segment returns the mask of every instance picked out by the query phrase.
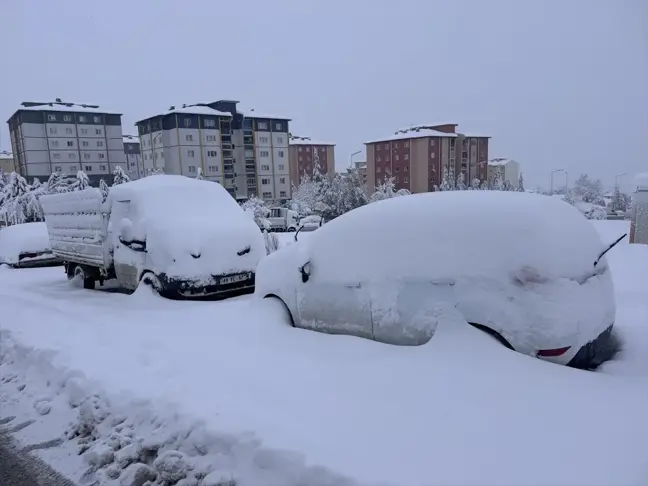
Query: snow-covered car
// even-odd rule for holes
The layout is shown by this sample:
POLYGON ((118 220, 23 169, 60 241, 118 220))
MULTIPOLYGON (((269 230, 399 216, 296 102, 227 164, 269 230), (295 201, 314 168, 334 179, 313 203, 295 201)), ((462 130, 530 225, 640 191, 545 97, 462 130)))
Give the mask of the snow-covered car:
POLYGON ((63 262, 53 254, 51 247, 46 225, 42 222, 33 222, 14 225, 0 229, 0 264, 5 264, 15 267, 34 267, 59 265, 63 262))
POLYGON ((141 281, 149 284, 163 296, 193 298, 253 293, 257 263, 266 253, 263 235, 255 223, 220 184, 176 175, 156 175, 112 187, 105 202, 99 189, 91 188, 81 191, 43 196, 41 200, 54 252, 65 259, 68 278, 78 277, 86 288, 94 288, 95 282, 115 278, 124 289, 135 290, 141 281))
POLYGON ((557 363, 583 368, 595 367, 613 354, 611 333, 615 318, 615 304, 612 280, 604 252, 610 246, 603 244, 593 225, 575 208, 560 200, 530 193, 491 191, 455 191, 413 195, 376 202, 354 210, 324 225, 308 239, 281 249, 262 260, 257 271, 256 294, 261 298, 276 298, 283 302, 286 315, 294 326, 323 332, 355 335, 394 345, 422 345, 432 337, 443 307, 451 306, 459 310, 467 322, 491 334, 508 347, 522 353, 557 363))

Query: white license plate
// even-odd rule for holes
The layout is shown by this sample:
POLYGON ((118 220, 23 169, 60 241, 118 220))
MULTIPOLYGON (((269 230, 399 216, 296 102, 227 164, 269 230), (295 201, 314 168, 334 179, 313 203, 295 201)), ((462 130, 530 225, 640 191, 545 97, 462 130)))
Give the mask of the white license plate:
POLYGON ((249 278, 249 274, 237 274, 239 275, 235 275, 223 277, 222 276, 219 280, 219 284, 228 284, 240 282, 248 279, 249 278))

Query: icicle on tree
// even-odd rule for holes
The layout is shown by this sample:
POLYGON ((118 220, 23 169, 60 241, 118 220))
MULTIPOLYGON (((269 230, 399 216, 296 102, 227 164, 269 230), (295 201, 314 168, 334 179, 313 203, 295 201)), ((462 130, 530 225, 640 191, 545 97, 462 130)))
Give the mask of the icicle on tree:
POLYGON ((197 174, 195 178, 195 179, 200 180, 204 180, 202 169, 203 168, 198 167, 197 170, 197 174))
POLYGON ((458 177, 457 176, 456 190, 465 190, 468 188, 467 187, 464 180, 465 178, 465 174, 461 171, 458 177))
POLYGON ((106 201, 109 194, 109 187, 106 182, 102 178, 99 183, 99 189, 102 195, 102 201, 104 202, 106 201))
POLYGON ((517 190, 520 192, 525 192, 523 175, 521 171, 518 180, 518 186, 517 190))
POLYGON ((113 180, 113 185, 117 185, 125 183, 130 182, 130 179, 121 166, 116 166, 113 172, 114 179, 113 180))

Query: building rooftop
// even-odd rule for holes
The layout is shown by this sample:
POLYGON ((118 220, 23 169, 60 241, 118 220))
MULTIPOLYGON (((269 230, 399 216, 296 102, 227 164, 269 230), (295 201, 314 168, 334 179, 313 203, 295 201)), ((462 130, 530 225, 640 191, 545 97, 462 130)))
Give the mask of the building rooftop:
POLYGON ((122 113, 103 109, 98 105, 94 105, 82 103, 68 102, 57 101, 50 102, 22 102, 20 107, 17 111, 23 110, 36 111, 52 111, 75 112, 87 112, 107 114, 120 114, 122 113))
POLYGON ((289 141, 289 145, 317 145, 332 146, 336 145, 333 143, 320 141, 318 140, 314 140, 309 137, 292 137, 289 141))
POLYGON ((237 107, 237 112, 243 114, 247 118, 256 118, 269 119, 282 120, 286 120, 290 121, 292 119, 285 116, 254 110, 256 109, 248 109, 237 107))
POLYGON ((140 142, 139 136, 135 135, 123 135, 123 142, 126 143, 135 143, 139 144, 140 142))
POLYGON ((506 158, 495 158, 488 161, 488 165, 491 166, 503 166, 509 163, 510 162, 515 162, 514 160, 506 158))
POLYGON ((425 128, 418 128, 414 129, 406 129, 400 130, 389 136, 364 142, 366 144, 379 142, 383 142, 401 140, 430 137, 451 137, 449 138, 457 137, 457 133, 447 133, 425 128))

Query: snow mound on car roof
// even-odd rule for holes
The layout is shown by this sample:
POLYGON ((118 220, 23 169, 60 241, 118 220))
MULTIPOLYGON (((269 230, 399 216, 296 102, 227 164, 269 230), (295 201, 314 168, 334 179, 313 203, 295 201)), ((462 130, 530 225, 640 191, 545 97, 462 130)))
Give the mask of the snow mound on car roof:
POLYGON ((453 278, 481 276, 510 278, 521 273, 527 278, 547 279, 565 277, 579 279, 592 273, 594 262, 604 246, 595 229, 578 210, 561 200, 536 194, 495 191, 457 191, 420 194, 379 201, 354 210, 318 229, 317 237, 312 239, 312 256, 317 260, 340 263, 312 269, 326 279, 341 281, 402 277, 421 278, 453 278))
POLYGON ((0 229, 0 262, 5 263, 18 263, 20 253, 35 253, 45 251, 51 251, 51 246, 46 225, 42 222, 33 222, 14 225, 0 229))

